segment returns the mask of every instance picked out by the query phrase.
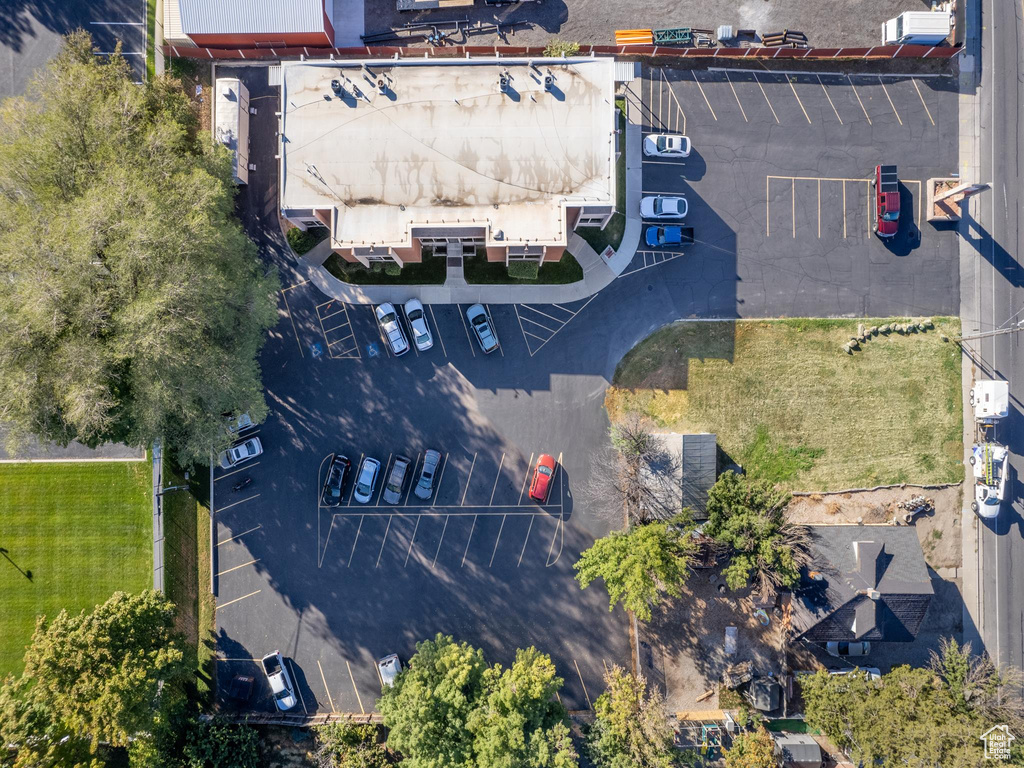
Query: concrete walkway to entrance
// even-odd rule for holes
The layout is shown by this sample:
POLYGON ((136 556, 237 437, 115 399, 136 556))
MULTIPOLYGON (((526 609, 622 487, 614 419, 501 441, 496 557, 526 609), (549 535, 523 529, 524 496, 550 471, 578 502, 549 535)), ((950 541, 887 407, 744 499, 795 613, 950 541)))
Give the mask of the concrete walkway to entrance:
POLYGON ((626 223, 620 249, 607 261, 575 232, 567 247, 583 268, 584 278, 574 283, 559 285, 479 285, 467 284, 464 278, 450 275, 443 285, 357 285, 344 282, 330 274, 323 265, 331 253, 328 240, 323 241, 299 259, 308 279, 328 296, 350 304, 378 304, 384 302, 403 302, 416 297, 426 304, 544 304, 569 303, 587 298, 605 288, 624 271, 631 261, 639 244, 641 229, 639 210, 642 180, 642 138, 638 112, 631 99, 627 97, 627 117, 625 141, 626 157, 626 223))

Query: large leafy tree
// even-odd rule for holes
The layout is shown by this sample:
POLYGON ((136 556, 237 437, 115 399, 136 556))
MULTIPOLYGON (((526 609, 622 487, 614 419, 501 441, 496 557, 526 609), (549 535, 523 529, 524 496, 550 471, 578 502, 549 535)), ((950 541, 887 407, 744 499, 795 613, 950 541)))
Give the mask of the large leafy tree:
POLYGON ((481 651, 440 634, 433 640, 419 643, 407 669, 399 675, 394 685, 386 690, 377 705, 389 730, 388 747, 402 753, 404 764, 418 768, 576 768, 578 759, 570 737, 566 713, 555 697, 562 684, 549 657, 533 648, 518 651, 514 662, 507 670, 500 665, 488 667, 481 651))
POLYGON ((775 744, 774 740, 768 731, 762 727, 753 732, 746 732, 738 734, 733 740, 731 746, 724 752, 725 768, 777 768, 779 762, 774 753, 775 744))
POLYGON ((23 690, 31 702, 55 724, 69 732, 90 738, 94 744, 102 741, 117 746, 126 746, 135 735, 152 729, 158 709, 160 682, 175 684, 185 675, 184 656, 173 640, 174 606, 159 593, 151 590, 135 595, 118 592, 92 612, 72 615, 63 610, 51 622, 40 616, 31 644, 26 652, 23 679, 32 683, 23 690))
POLYGON ((210 446, 224 439, 220 413, 247 409, 256 420, 266 415, 257 357, 266 329, 276 322, 276 275, 264 273, 255 249, 233 216, 233 186, 229 152, 200 134, 197 115, 177 81, 163 77, 137 86, 121 56, 96 57, 87 33, 70 34, 61 52, 34 80, 27 95, 0 103, 0 274, 0 410, 0 420, 9 423, 15 440, 30 434, 62 443, 75 439, 91 445, 112 440, 140 446, 163 434, 186 461, 207 457, 210 446))
POLYGON ((790 497, 765 480, 756 481, 727 470, 709 491, 706 510, 709 518, 702 531, 727 548, 731 560, 723 572, 730 589, 739 589, 753 581, 758 592, 767 596, 781 587, 793 587, 798 583, 800 568, 810 562, 807 546, 807 528, 786 521, 783 513, 790 497))
POLYGON ((566 724, 567 712, 555 698, 564 681, 557 676, 551 658, 532 648, 517 651, 515 662, 507 670, 496 664, 485 673, 484 696, 470 718, 468 726, 475 736, 474 746, 477 765, 492 768, 518 768, 525 765, 534 768, 574 768, 579 761, 566 724))
MULTIPOLYGON (((937 765, 952 768, 980 765, 984 762, 980 734, 997 723, 1005 723, 1018 734, 1024 726, 1020 673, 997 669, 984 657, 971 657, 969 646, 944 641, 928 668, 897 667, 876 682, 864 674, 834 676, 822 671, 801 681, 807 722, 824 733, 859 764, 937 765)), ((1014 760, 1022 760, 1020 748, 1015 746, 1014 760)))
POLYGON ((680 596, 699 545, 691 535, 692 526, 688 513, 663 522, 655 522, 634 526, 625 531, 615 531, 595 542, 574 565, 581 588, 585 588, 598 578, 603 579, 610 598, 610 610, 620 603, 642 620, 651 620, 652 606, 659 603, 664 593, 674 597, 680 596))
POLYGON ((25 678, 8 677, 0 686, 0 765, 4 768, 99 768, 103 764, 91 754, 89 741, 81 735, 71 732, 66 725, 56 718, 53 709, 34 692, 32 681, 25 678))
POLYGON ((662 698, 657 690, 648 690, 645 678, 634 676, 618 666, 613 666, 605 674, 606 691, 594 702, 595 718, 587 733, 587 754, 598 768, 670 768, 674 763, 673 731, 662 698))
POLYGON ((384 723, 389 729, 389 746, 402 753, 409 768, 458 768, 474 766, 474 738, 466 726, 484 691, 486 664, 482 652, 466 643, 456 643, 451 637, 438 634, 435 639, 420 642, 407 670, 400 674, 394 685, 386 689, 378 704, 384 723))

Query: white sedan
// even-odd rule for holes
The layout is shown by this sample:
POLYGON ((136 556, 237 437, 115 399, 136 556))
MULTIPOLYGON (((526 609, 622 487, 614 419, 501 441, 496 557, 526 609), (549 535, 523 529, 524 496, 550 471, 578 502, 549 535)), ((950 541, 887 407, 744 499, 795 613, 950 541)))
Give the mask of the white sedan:
POLYGON ((253 437, 231 447, 221 453, 219 457, 219 464, 224 469, 228 469, 238 464, 260 455, 263 451, 259 438, 253 437))
POLYGON ((395 309, 391 303, 386 302, 375 307, 375 315, 392 352, 396 357, 404 354, 409 350, 409 345, 395 309))
POLYGON ((688 137, 681 135, 658 134, 645 136, 643 143, 643 151, 645 156, 664 157, 672 157, 685 158, 689 156, 691 145, 688 137))
POLYGON ((413 341, 417 349, 422 352, 430 349, 433 344, 432 337, 422 303, 414 298, 406 302, 404 306, 405 314, 412 332, 413 341))
POLYGON ((686 199, 682 197, 659 196, 643 197, 640 204, 640 213, 643 218, 650 219, 683 219, 687 215, 688 207, 686 199))

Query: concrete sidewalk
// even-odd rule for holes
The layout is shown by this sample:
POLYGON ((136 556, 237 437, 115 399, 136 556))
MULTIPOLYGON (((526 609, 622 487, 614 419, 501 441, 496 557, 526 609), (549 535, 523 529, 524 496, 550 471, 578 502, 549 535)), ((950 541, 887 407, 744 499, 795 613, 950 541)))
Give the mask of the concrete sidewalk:
POLYGON ((451 277, 442 285, 356 285, 344 282, 330 274, 323 265, 331 253, 328 240, 323 241, 299 259, 300 268, 308 279, 329 297, 351 304, 378 304, 384 302, 403 302, 416 297, 426 304, 558 304, 575 302, 592 296, 607 286, 627 268, 639 245, 641 230, 639 208, 642 180, 642 139, 639 115, 631 100, 627 98, 627 119, 625 139, 626 163, 626 223, 622 242, 618 251, 608 260, 603 259, 575 232, 567 245, 585 272, 583 279, 574 283, 559 285, 472 285, 457 277, 451 277))

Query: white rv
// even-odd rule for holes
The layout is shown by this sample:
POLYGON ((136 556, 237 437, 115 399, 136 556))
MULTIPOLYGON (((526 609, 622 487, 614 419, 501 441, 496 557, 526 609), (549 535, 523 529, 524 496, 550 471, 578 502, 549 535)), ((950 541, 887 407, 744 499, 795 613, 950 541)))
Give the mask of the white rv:
POLYGON ((991 425, 1007 416, 1009 411, 1009 397, 1008 382, 1004 381, 985 380, 977 382, 970 393, 970 402, 974 409, 976 423, 986 425, 991 425))
POLYGON ((951 33, 951 17, 947 11, 908 11, 882 24, 882 45, 905 44, 936 45, 944 41, 951 33))

